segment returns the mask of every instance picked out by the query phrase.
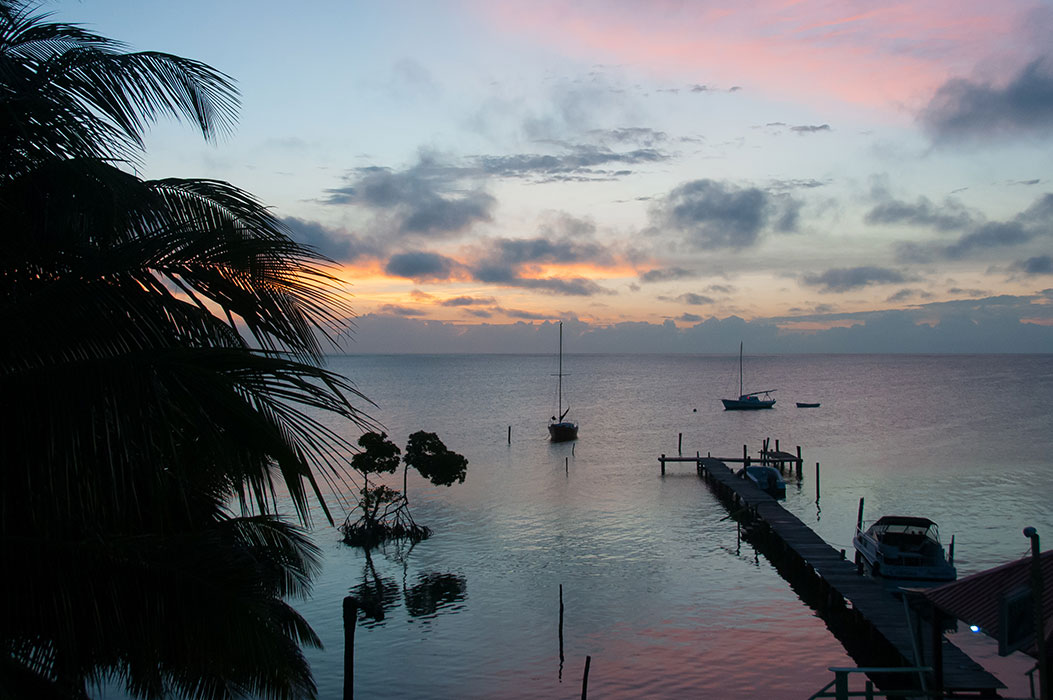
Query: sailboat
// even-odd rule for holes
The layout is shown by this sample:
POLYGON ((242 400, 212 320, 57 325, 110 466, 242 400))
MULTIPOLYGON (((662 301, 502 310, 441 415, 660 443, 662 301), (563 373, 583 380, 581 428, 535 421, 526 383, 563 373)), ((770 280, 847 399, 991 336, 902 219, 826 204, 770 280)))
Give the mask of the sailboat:
POLYGON ((739 372, 739 383, 740 393, 738 399, 721 399, 725 410, 752 410, 772 408, 776 402, 770 395, 774 390, 767 390, 745 393, 743 389, 742 359, 743 355, 743 346, 740 341, 739 372))
POLYGON ((552 415, 548 428, 551 442, 563 442, 577 439, 578 428, 577 424, 565 420, 566 416, 570 409, 562 410, 562 379, 564 375, 562 371, 562 334, 563 322, 559 323, 559 369, 557 374, 558 380, 558 418, 552 415))

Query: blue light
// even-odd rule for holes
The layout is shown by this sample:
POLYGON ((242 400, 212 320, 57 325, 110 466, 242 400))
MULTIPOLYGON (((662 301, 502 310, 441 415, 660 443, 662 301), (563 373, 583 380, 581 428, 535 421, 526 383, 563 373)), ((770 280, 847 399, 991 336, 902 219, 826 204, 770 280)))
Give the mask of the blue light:
POLYGON ((979 626, 975 625, 970 625, 970 629, 975 635, 975 633, 979 633, 981 632, 981 628, 979 626))

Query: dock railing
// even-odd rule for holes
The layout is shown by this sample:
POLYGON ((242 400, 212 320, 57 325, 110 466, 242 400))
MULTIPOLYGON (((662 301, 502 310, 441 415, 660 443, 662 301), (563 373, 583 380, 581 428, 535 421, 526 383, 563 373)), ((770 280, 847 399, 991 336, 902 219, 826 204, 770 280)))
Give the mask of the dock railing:
POLYGON ((932 671, 931 667, 831 667, 828 669, 835 674, 835 678, 816 693, 810 696, 808 700, 815 700, 821 698, 833 698, 837 700, 847 700, 851 698, 864 698, 869 699, 885 697, 923 698, 929 696, 923 685, 922 689, 902 689, 876 690, 873 683, 870 679, 866 679, 864 689, 853 691, 849 690, 849 678, 851 674, 859 673, 894 674, 918 674, 919 678, 924 678, 924 674, 932 671))

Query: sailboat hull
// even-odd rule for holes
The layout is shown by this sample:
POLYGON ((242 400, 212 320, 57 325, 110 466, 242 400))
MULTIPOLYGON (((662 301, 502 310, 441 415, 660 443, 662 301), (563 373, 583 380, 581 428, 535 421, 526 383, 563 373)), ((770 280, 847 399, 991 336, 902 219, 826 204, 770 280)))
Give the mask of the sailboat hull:
POLYGON ((577 439, 578 433, 578 426, 570 422, 562 422, 560 423, 551 423, 548 427, 551 442, 563 442, 577 439))
POLYGON ((773 408, 776 401, 774 399, 762 400, 752 397, 747 398, 733 399, 721 399, 725 410, 751 410, 768 409, 773 408))

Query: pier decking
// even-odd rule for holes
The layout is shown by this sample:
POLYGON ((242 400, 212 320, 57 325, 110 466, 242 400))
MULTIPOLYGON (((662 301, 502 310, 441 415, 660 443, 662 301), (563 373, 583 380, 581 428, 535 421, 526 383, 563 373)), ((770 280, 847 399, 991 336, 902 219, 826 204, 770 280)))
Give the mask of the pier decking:
MULTIPOLYGON (((925 624, 926 631, 911 627, 904 601, 894 597, 877 582, 858 573, 855 564, 846 560, 844 551, 835 550, 799 519, 748 480, 740 478, 720 459, 709 457, 663 457, 663 474, 666 462, 695 462, 697 470, 733 514, 744 520, 751 529, 751 538, 794 588, 819 609, 832 628, 842 628, 847 639, 842 639, 851 654, 857 652, 882 660, 885 666, 931 666, 936 670, 924 682, 932 690, 983 697, 998 697, 997 690, 1006 686, 943 636, 940 625, 925 624)), ((786 462, 796 463, 800 475, 800 457, 784 453, 786 462)))

